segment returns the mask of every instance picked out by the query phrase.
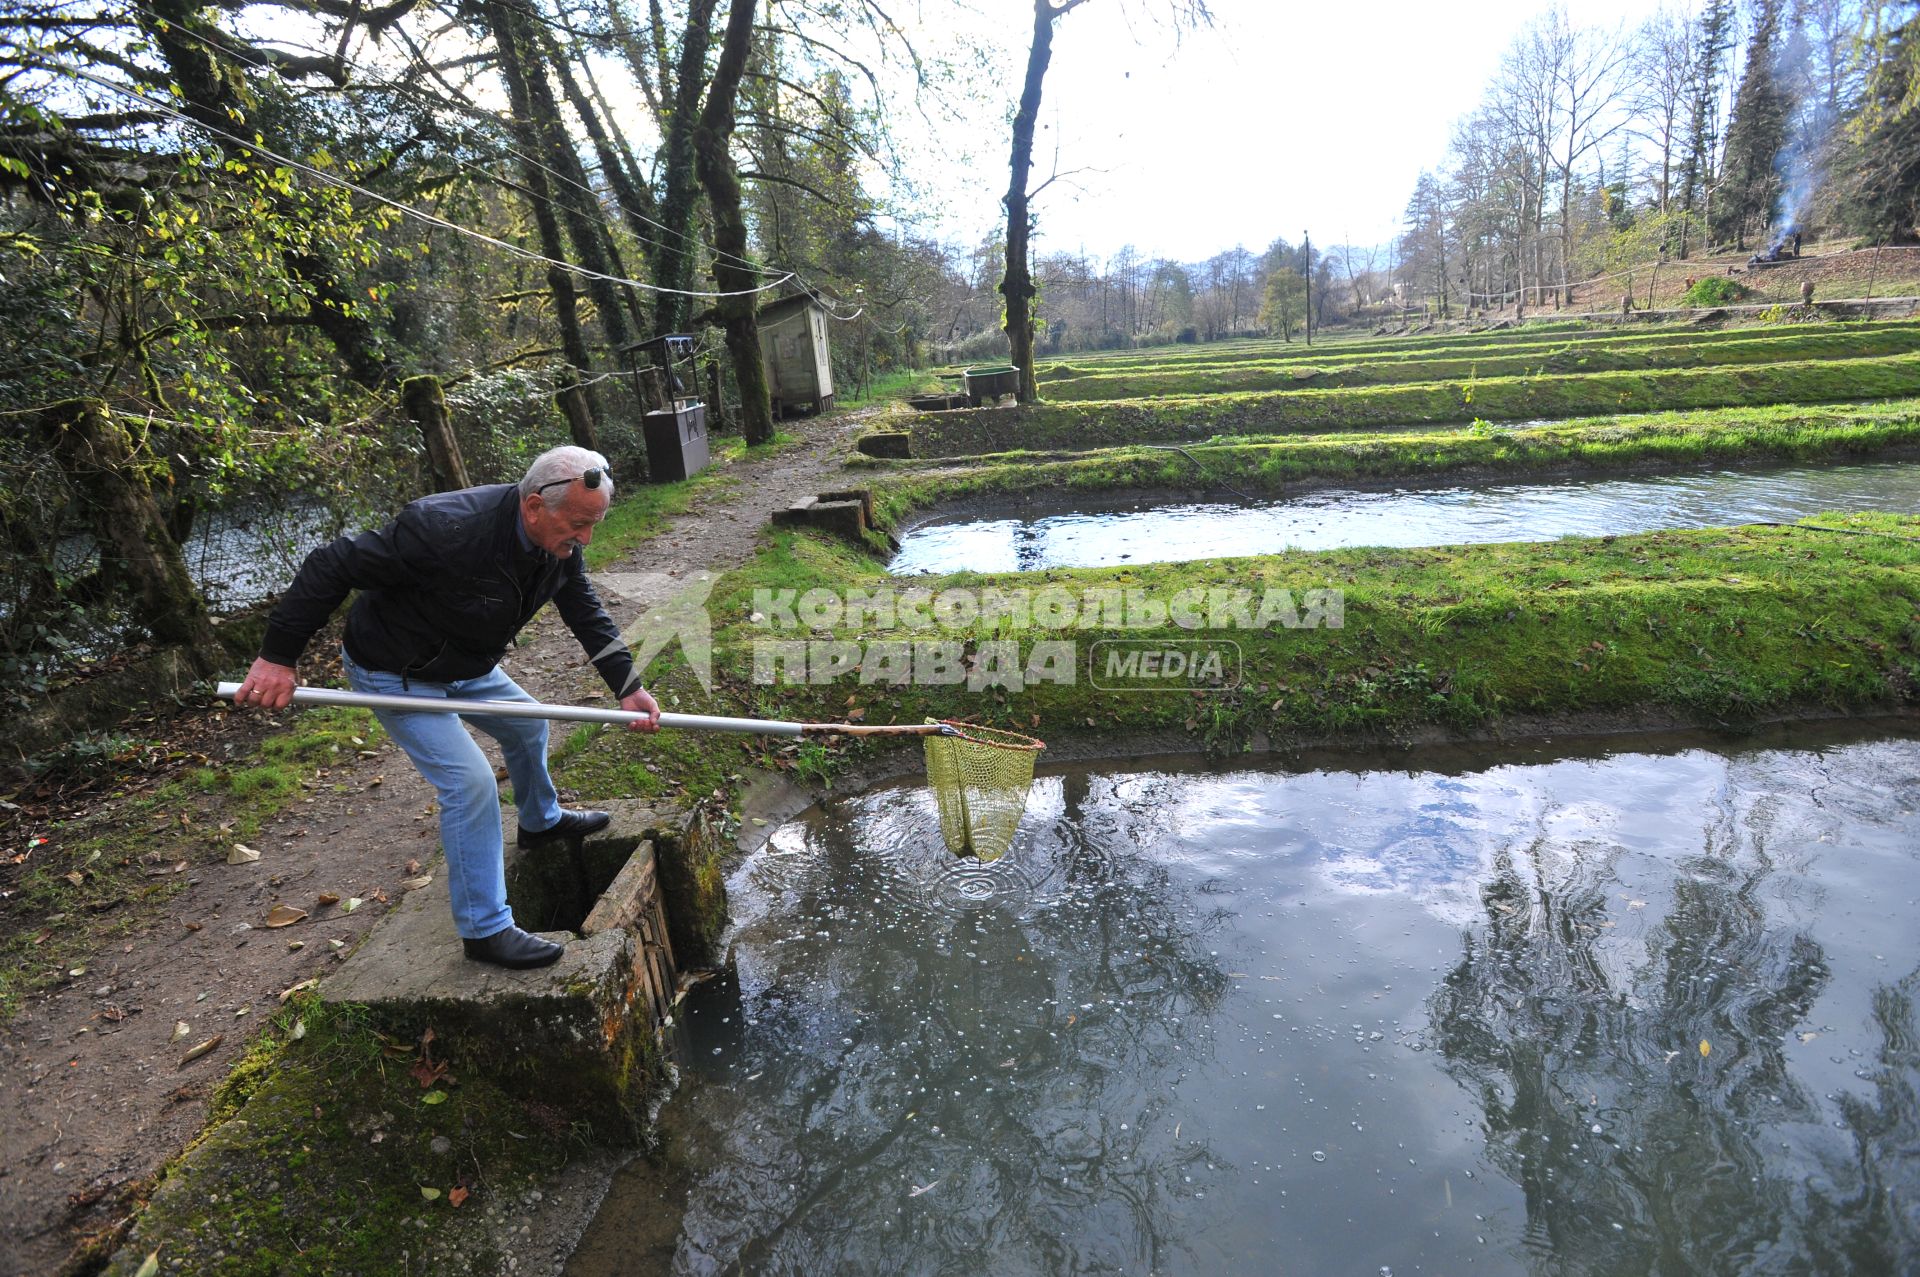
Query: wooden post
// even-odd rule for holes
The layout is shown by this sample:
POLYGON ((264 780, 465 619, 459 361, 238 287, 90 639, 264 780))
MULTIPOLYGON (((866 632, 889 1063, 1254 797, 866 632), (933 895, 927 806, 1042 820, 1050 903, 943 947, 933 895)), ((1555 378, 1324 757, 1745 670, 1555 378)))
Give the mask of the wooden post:
POLYGON ((720 364, 717 358, 708 364, 708 388, 707 409, 708 427, 710 432, 727 430, 728 426, 723 394, 723 378, 720 364))
POLYGON ((672 406, 667 391, 667 385, 663 372, 657 367, 649 365, 636 370, 636 382, 643 410, 648 412, 669 410, 672 406))
POLYGON ((141 470, 132 439, 98 400, 73 400, 51 406, 40 417, 41 428, 52 443, 61 467, 88 504, 103 560, 109 560, 135 592, 139 620, 162 642, 189 646, 196 664, 210 667, 217 644, 206 609, 141 470))
POLYGON ((400 393, 404 409, 420 430, 424 441, 436 491, 449 491, 471 486, 464 460, 453 432, 441 382, 436 376, 423 375, 407 379, 401 384, 400 393))
POLYGON ((555 402, 567 419, 571 439, 575 445, 594 451, 599 451, 591 408, 584 388, 576 380, 561 388, 554 396, 555 402))

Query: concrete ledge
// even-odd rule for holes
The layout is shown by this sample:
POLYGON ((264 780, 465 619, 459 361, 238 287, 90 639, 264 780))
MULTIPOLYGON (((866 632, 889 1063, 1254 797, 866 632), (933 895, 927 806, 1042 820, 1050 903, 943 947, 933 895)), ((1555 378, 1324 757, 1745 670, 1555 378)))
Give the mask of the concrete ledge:
POLYGON ((865 534, 873 526, 871 494, 865 490, 847 490, 819 494, 772 513, 772 523, 776 526, 807 527, 836 534, 863 543, 865 534))
POLYGON ((856 441, 856 449, 863 454, 877 458, 892 459, 909 459, 911 455, 911 435, 905 432, 890 431, 867 434, 856 441))
POLYGON ((414 1037, 428 1027, 471 1063, 478 1060, 511 1091, 522 1078, 531 1099, 555 1077, 565 1077, 574 1102, 603 1122, 638 1133, 645 1102, 664 1060, 664 1028, 672 1006, 676 974, 652 833, 665 829, 678 839, 692 822, 686 815, 623 803, 601 835, 507 853, 508 898, 519 924, 565 946, 563 956, 550 967, 518 972, 468 960, 453 927, 443 862, 430 883, 402 898, 336 973, 321 983, 318 996, 327 1003, 364 1005, 377 1027, 396 1036, 414 1037))

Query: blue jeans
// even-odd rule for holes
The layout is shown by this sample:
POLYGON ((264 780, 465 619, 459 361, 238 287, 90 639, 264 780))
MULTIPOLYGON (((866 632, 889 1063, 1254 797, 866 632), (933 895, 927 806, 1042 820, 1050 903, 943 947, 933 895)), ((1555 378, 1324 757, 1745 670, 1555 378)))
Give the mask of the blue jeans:
MULTIPOLYGON (((456 933, 467 939, 489 937, 514 923, 506 898, 502 821, 495 772, 476 740, 465 730, 462 719, 496 739, 502 749, 522 827, 538 831, 558 823, 562 811, 547 766, 548 726, 545 720, 502 716, 378 710, 375 717, 439 794, 441 836, 456 933)), ((447 683, 405 680, 399 674, 361 668, 342 652, 349 685, 359 692, 426 697, 526 701, 534 700, 498 667, 480 677, 447 683)))

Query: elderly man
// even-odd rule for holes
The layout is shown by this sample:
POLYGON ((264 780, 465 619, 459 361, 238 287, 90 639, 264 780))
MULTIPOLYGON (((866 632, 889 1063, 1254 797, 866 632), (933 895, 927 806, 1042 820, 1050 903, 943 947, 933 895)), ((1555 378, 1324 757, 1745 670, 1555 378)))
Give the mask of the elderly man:
MULTIPOLYGON (((426 697, 532 701, 498 665, 516 634, 551 600, 625 710, 643 715, 632 727, 657 731, 660 713, 653 697, 638 685, 632 657, 588 581, 581 553, 609 506, 614 484, 605 457, 579 447, 560 447, 537 457, 520 482, 442 493, 414 501, 383 529, 337 540, 308 554, 286 595, 270 617, 261 651, 235 696, 235 704, 279 708, 291 703, 299 655, 352 590, 361 591, 348 616, 344 640, 344 671, 356 691, 426 697)), ((563 948, 515 926, 506 898, 502 825, 494 770, 460 718, 499 741, 514 792, 522 848, 595 831, 609 823, 606 813, 563 810, 547 768, 548 727, 543 719, 378 710, 377 718, 439 794, 441 835, 455 925, 468 958, 512 968, 539 967, 557 960, 563 948)))

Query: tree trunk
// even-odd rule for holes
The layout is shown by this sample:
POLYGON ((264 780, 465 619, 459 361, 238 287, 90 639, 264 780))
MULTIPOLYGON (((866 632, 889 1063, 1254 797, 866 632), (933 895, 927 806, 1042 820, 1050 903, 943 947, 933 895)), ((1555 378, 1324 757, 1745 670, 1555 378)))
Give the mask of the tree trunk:
POLYGON ((210 668, 217 643, 204 605, 139 466, 132 439, 97 400, 77 400, 54 405, 44 411, 39 420, 62 468, 89 505, 103 560, 112 560, 119 579, 133 587, 139 620, 159 641, 191 647, 197 664, 210 668))
POLYGON ((598 452, 599 447, 585 388, 575 382, 561 388, 554 396, 555 402, 567 419, 572 442, 577 446, 598 452))
MULTIPOLYGON (((700 187, 693 138, 700 115, 700 94, 706 82, 705 70, 716 0, 690 0, 679 59, 672 80, 670 101, 664 91, 661 154, 664 158, 659 206, 659 231, 644 238, 655 283, 665 289, 692 290, 695 281, 694 268, 697 248, 694 213, 700 187)), ((654 82, 654 60, 663 91, 667 86, 666 52, 660 41, 651 49, 642 46, 623 22, 615 29, 622 49, 636 76, 644 83, 654 82)), ((657 321, 663 333, 682 332, 688 324, 691 298, 667 291, 657 301, 657 321)))
MULTIPOLYGON (((489 0, 483 7, 484 19, 496 35, 500 48, 502 73, 508 90, 510 112, 509 123, 521 153, 522 179, 530 196, 528 202, 544 255, 557 263, 566 261, 565 247, 554 211, 547 173, 536 158, 541 143, 527 127, 531 108, 523 66, 511 33, 514 28, 501 0, 489 0)), ((548 267, 547 277, 563 352, 580 377, 591 375, 591 362, 579 321, 577 292, 570 269, 554 263, 548 267)), ((582 388, 595 426, 602 420, 598 397, 590 388, 582 388)))
POLYGON ((732 0, 723 44, 694 135, 695 162, 713 217, 716 257, 714 273, 720 292, 736 295, 717 297, 714 309, 723 327, 741 398, 742 433, 749 445, 769 443, 774 434, 770 397, 759 342, 755 289, 760 281, 747 267, 748 236, 739 179, 729 149, 735 123, 734 103, 750 49, 756 0, 732 0))
POLYGON ((1005 299, 1005 324, 1013 363, 1019 371, 1018 402, 1035 403, 1039 398, 1034 366, 1034 287, 1029 264, 1031 225, 1028 187, 1034 138, 1044 79, 1050 63, 1054 21, 1082 0, 1070 0, 1056 8, 1051 0, 1034 0, 1034 24, 1024 85, 1014 121, 1010 165, 1010 182, 1004 201, 1007 211, 1007 244, 1005 274, 999 290, 1005 299))
MULTIPOLYGON (((549 62, 570 104, 583 123, 605 176, 631 232, 643 245, 656 237, 650 223, 655 215, 650 190, 633 176, 624 157, 631 154, 614 121, 602 118, 594 103, 581 89, 562 51, 550 37, 544 42, 549 62)), ((630 287, 625 291, 635 329, 645 331, 646 315, 630 287)))
POLYGON ((574 248, 573 259, 586 270, 584 285, 595 304, 609 350, 617 352, 634 340, 628 309, 634 301, 612 277, 625 275, 605 217, 558 106, 533 18, 516 0, 499 5, 514 25, 515 44, 523 62, 523 73, 532 114, 529 120, 544 146, 547 166, 569 187, 558 205, 574 248))
POLYGON ((423 375, 410 378, 401 384, 400 395, 404 409, 419 428, 425 444, 435 491, 452 491, 472 486, 456 436, 453 431, 442 385, 438 377, 423 375))

